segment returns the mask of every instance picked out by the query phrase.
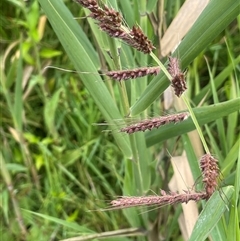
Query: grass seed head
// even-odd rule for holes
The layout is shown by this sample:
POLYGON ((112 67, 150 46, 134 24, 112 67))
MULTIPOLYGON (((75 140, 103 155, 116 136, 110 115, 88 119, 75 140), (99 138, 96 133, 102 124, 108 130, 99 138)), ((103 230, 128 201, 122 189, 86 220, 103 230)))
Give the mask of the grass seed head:
POLYGON ((93 11, 99 8, 97 1, 98 0, 77 0, 75 1, 84 7, 90 10, 91 11, 93 11))
POLYGON ((189 114, 188 112, 184 112, 182 113, 176 114, 159 117, 154 118, 150 119, 143 120, 139 122, 125 127, 120 129, 120 132, 125 132, 129 134, 131 134, 140 131, 152 130, 154 128, 159 128, 159 127, 169 123, 177 123, 185 120, 188 118, 189 114))
POLYGON ((204 186, 207 197, 207 199, 213 194, 216 189, 218 184, 217 182, 219 175, 219 170, 217 162, 219 162, 210 154, 205 154, 200 160, 200 166, 202 173, 204 186))
POLYGON ((133 79, 141 77, 148 75, 155 75, 159 74, 160 70, 160 68, 158 67, 143 67, 134 69, 129 70, 115 71, 106 72, 108 73, 105 74, 113 79, 120 81, 124 80, 133 79))
POLYGON ((107 33, 111 37, 119 38, 125 42, 132 47, 146 54, 148 54, 155 48, 150 40, 146 37, 140 28, 141 27, 135 26, 131 29, 123 25, 123 19, 121 14, 113 9, 105 5, 101 8, 98 4, 96 0, 75 0, 80 4, 91 11, 90 17, 96 20, 101 30, 107 33))
POLYGON ((183 92, 187 89, 185 78, 185 74, 181 72, 181 70, 179 66, 179 61, 177 58, 169 57, 169 59, 168 70, 171 76, 172 76, 171 85, 173 88, 176 96, 177 95, 179 97, 181 96, 183 92))
POLYGON ((112 209, 120 209, 133 207, 140 206, 149 206, 156 205, 161 207, 162 206, 169 204, 174 205, 172 204, 183 203, 187 203, 191 200, 194 201, 198 201, 204 199, 205 199, 206 194, 201 192, 197 193, 192 193, 188 191, 183 191, 185 192, 180 194, 173 192, 167 193, 163 190, 161 190, 161 194, 160 196, 156 195, 142 196, 131 196, 133 197, 123 196, 121 197, 112 201, 111 200, 110 206, 111 204, 112 209))

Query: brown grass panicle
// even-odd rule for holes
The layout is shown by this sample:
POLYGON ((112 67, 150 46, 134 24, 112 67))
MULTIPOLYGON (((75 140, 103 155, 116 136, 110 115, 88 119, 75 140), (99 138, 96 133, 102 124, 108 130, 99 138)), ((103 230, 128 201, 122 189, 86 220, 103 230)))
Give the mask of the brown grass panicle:
POLYGON ((155 75, 159 74, 160 70, 160 68, 158 67, 142 67, 133 69, 126 70, 112 71, 106 72, 106 75, 115 80, 120 81, 125 80, 139 78, 148 75, 155 75))
POLYGON ((140 121, 138 123, 132 124, 128 126, 124 127, 120 129, 120 132, 124 132, 128 134, 131 134, 140 131, 152 130, 154 128, 158 128, 161 126, 171 123, 177 123, 185 120, 189 117, 189 113, 187 112, 183 112, 181 113, 175 114, 158 117, 153 118, 140 121))
POLYGON ((121 14, 113 9, 104 4, 102 8, 98 5, 97 0, 75 0, 75 1, 91 11, 90 17, 98 21, 97 23, 101 30, 107 33, 111 37, 119 38, 125 42, 132 47, 146 54, 148 54, 155 48, 150 40, 144 34, 139 26, 133 26, 131 30, 129 27, 123 25, 123 19, 121 14))
POLYGON ((92 11, 96 11, 98 9, 98 5, 97 0, 76 0, 76 2, 80 4, 84 7, 87 8, 92 12, 92 11))
POLYGON ((124 41, 127 43, 134 48, 135 48, 139 51, 144 52, 142 53, 148 54, 155 48, 150 40, 145 36, 143 32, 139 26, 133 26, 130 32, 130 36, 124 41))
POLYGON ((210 154, 206 154, 202 156, 200 160, 200 167, 202 172, 203 180, 205 191, 207 196, 206 199, 209 199, 216 189, 218 184, 219 173, 220 173, 218 166, 218 161, 210 154))
POLYGON ((187 88, 185 79, 185 75, 181 70, 179 66, 179 62, 178 58, 173 57, 169 57, 169 59, 168 70, 172 78, 171 82, 171 86, 173 87, 175 95, 179 97, 180 97, 187 88))
POLYGON ((206 195, 204 192, 196 192, 184 191, 184 193, 178 194, 180 193, 172 192, 167 193, 163 190, 161 190, 161 195, 138 196, 123 196, 117 199, 111 201, 110 204, 111 205, 110 209, 120 209, 133 207, 142 206, 151 206, 155 205, 161 207, 161 206, 170 205, 181 203, 187 203, 191 200, 196 202, 200 200, 205 199, 206 195))

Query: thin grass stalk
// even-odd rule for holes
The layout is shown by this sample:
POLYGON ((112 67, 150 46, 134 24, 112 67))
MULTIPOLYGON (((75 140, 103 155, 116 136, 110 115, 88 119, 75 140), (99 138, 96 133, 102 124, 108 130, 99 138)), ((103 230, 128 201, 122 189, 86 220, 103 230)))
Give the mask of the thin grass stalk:
MULTIPOLYGON (((146 13, 147 11, 146 7, 147 5, 147 1, 145 0, 141 0, 143 1, 138 1, 139 3, 139 13, 140 17, 139 20, 139 24, 143 30, 144 33, 148 33, 148 15, 146 14, 142 15, 141 13, 146 13)), ((137 93, 140 94, 136 97, 138 98, 141 94, 147 88, 148 80, 147 82, 147 77, 143 77, 141 81, 141 82, 136 84, 141 87, 140 88, 141 93, 137 93)), ((144 66, 146 62, 147 64, 148 58, 150 56, 140 54, 139 55, 138 59, 140 60, 141 66, 144 66)), ((147 113, 147 109, 141 113, 142 118, 144 116, 146 119, 147 113)), ((133 103, 135 102, 136 98, 135 99, 133 103)))
MULTIPOLYGON (((129 111, 129 103, 126 88, 125 84, 123 83, 121 84, 119 83, 117 84, 121 99, 120 98, 121 104, 122 106, 124 111, 124 115, 127 115, 129 111)), ((116 68, 117 69, 121 69, 121 63, 119 57, 119 56, 116 45, 116 40, 108 37, 108 42, 109 40, 111 54, 113 54, 113 58, 114 64, 116 68)))
POLYGON ((186 105, 190 114, 194 124, 196 128, 198 133, 201 140, 206 153, 209 154, 210 154, 210 152, 204 137, 201 129, 194 113, 192 110, 192 109, 188 100, 185 96, 183 93, 182 98, 186 105))
POLYGON ((151 56, 156 62, 160 67, 161 71, 162 70, 169 80, 170 82, 172 78, 172 77, 165 66, 163 65, 156 55, 152 52, 151 52, 150 56, 151 54, 151 56))
POLYGON ((118 40, 111 38, 108 36, 106 36, 109 44, 110 53, 108 54, 111 54, 111 57, 115 66, 116 69, 121 69, 121 64, 119 55, 117 47, 116 41, 118 41, 118 40))

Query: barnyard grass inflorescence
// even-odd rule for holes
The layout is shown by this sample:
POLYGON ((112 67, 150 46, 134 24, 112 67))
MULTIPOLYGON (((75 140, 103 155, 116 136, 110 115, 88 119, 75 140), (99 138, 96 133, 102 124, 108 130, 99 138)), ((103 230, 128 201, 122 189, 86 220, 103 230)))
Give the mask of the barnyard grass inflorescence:
POLYGON ((172 78, 171 82, 171 86, 173 87, 175 94, 176 95, 179 97, 182 95, 187 88, 186 84, 185 75, 181 70, 179 66, 179 62, 178 58, 173 57, 169 57, 169 59, 168 70, 172 78))
POLYGON ((152 43, 143 32, 139 26, 135 25, 131 29, 123 24, 123 18, 121 14, 113 9, 108 7, 107 5, 103 5, 101 8, 96 0, 77 0, 75 1, 91 11, 89 17, 93 18, 93 19, 97 20, 96 25, 97 23, 101 30, 107 33, 110 37, 118 38, 122 40, 132 47, 146 54, 148 54, 155 48, 152 43))
POLYGON ((114 200, 113 199, 110 203, 110 209, 120 209, 133 207, 142 206, 154 206, 152 205, 159 206, 159 207, 171 204, 171 205, 179 203, 187 203, 192 200, 192 201, 196 201, 196 202, 200 200, 205 199, 206 195, 204 192, 196 192, 184 191, 184 192, 180 194, 176 192, 171 192, 167 193, 166 191, 162 190, 160 192, 161 195, 137 196, 123 196, 114 200))
POLYGON ((120 81, 125 80, 138 78, 143 77, 149 75, 155 75, 159 74, 160 70, 160 68, 158 67, 140 67, 142 68, 138 68, 126 70, 112 71, 106 72, 106 75, 115 80, 120 81))
POLYGON ((181 113, 175 114, 158 117, 153 118, 149 119, 146 119, 122 128, 121 127, 120 132, 124 132, 128 134, 130 134, 141 131, 151 130, 154 128, 158 128, 161 126, 171 123, 177 123, 185 120, 189 117, 189 113, 187 112, 183 112, 181 113))
POLYGON ((219 172, 218 161, 210 154, 206 154, 202 156, 200 160, 200 166, 203 178, 203 180, 205 191, 207 195, 207 199, 213 194, 216 189, 218 185, 218 181, 220 170, 219 172))

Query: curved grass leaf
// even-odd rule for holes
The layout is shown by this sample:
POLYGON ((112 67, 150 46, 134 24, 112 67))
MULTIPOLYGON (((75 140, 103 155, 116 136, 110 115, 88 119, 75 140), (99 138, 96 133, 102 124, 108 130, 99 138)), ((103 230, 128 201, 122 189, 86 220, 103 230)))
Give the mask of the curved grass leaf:
POLYGON ((190 241, 194 241, 196 240, 201 241, 205 241, 207 237, 211 234, 211 230, 215 227, 225 211, 226 211, 227 207, 225 199, 230 201, 234 191, 234 189, 232 186, 229 186, 224 188, 223 187, 222 192, 223 192, 225 197, 227 197, 223 199, 219 194, 219 192, 215 192, 211 198, 208 201, 205 206, 203 210, 200 214, 198 219, 195 225, 191 236, 189 240, 190 241))

